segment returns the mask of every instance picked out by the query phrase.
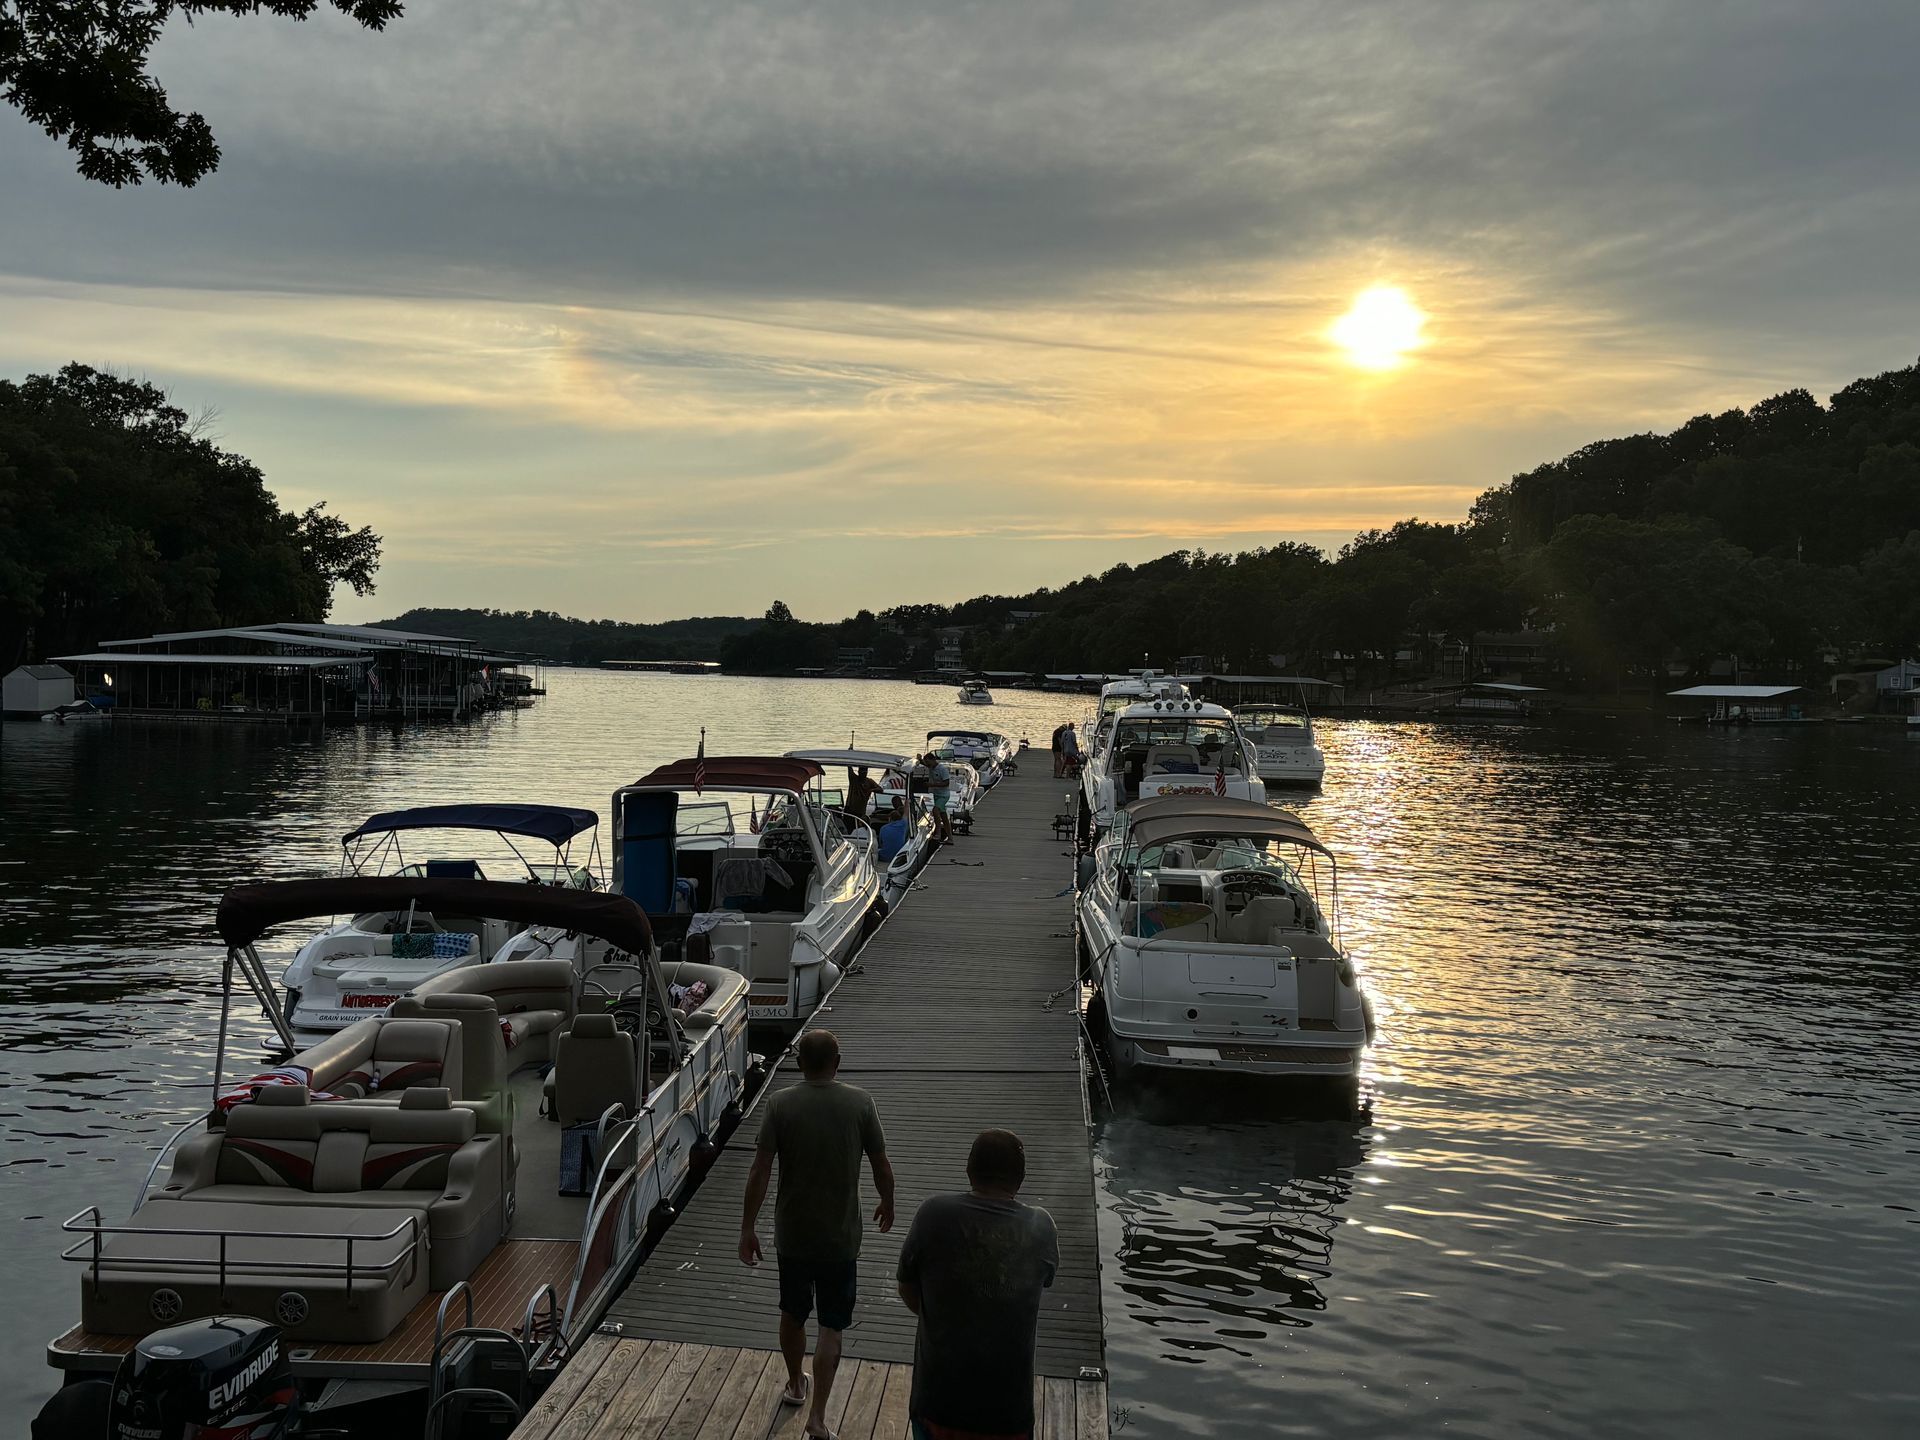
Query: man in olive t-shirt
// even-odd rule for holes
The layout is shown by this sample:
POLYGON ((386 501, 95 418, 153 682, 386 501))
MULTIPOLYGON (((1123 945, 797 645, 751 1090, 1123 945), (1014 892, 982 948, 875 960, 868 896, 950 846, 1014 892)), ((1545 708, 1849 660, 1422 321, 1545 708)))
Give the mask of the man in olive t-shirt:
POLYGON ((775 1214, 775 1242, 779 1265, 780 1343, 789 1376, 782 1403, 796 1406, 808 1398, 805 1374, 806 1323, 817 1304, 820 1331, 813 1366, 812 1406, 805 1428, 808 1436, 829 1437, 825 1414, 841 1352, 842 1332, 851 1321, 857 1286, 857 1261, 863 1233, 858 1170, 864 1153, 880 1198, 873 1217, 883 1234, 892 1228, 895 1178, 885 1152, 884 1134, 872 1099, 864 1090, 837 1082, 841 1054, 834 1034, 817 1029, 802 1036, 795 1048, 803 1082, 773 1095, 766 1103, 755 1156, 746 1184, 739 1252, 741 1262, 754 1267, 763 1258, 756 1225, 778 1159, 780 1181, 775 1214))
POLYGON ((1032 1435, 1032 1394, 1037 1324, 1043 1291, 1050 1286, 1059 1265, 1057 1233, 1050 1214, 1015 1199, 1025 1177, 1024 1148, 1017 1136, 1005 1130, 986 1130, 976 1138, 967 1162, 968 1193, 932 1196, 919 1208, 904 1242, 897 1269, 898 1294, 919 1319, 909 1413, 916 1440, 1015 1440, 1032 1435))

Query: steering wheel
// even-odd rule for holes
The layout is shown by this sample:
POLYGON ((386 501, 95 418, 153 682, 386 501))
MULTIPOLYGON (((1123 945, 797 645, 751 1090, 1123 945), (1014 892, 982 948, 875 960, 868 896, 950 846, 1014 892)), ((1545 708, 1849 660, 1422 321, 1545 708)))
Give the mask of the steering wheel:
POLYGON ((1269 871, 1255 870, 1242 870, 1224 873, 1217 882, 1225 895, 1239 899, 1243 904, 1259 896, 1287 896, 1291 894, 1290 888, 1282 877, 1269 871))
POLYGON ((797 828, 783 827, 762 831, 760 848, 765 858, 776 861, 800 863, 811 859, 811 851, 805 835, 797 828))
POLYGON ((651 1032, 663 1030, 666 1018, 648 987, 643 983, 625 990, 610 1011, 616 1028, 621 1033, 644 1039, 651 1032))

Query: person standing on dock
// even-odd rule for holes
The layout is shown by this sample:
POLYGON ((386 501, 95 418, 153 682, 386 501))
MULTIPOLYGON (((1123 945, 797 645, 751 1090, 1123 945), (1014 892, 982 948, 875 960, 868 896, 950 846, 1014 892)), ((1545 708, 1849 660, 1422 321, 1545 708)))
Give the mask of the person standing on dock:
POLYGON ((1032 1435, 1035 1346, 1042 1292, 1051 1285, 1059 1263, 1057 1232, 1049 1212, 1016 1199, 1025 1177, 1024 1147, 1017 1134, 992 1128, 978 1134, 967 1160, 968 1193, 933 1196, 919 1207, 903 1245, 896 1274, 900 1298, 918 1318, 909 1414, 915 1440, 1021 1440, 1032 1435))
POLYGON ((928 784, 934 807, 933 818, 938 838, 943 841, 951 840, 954 834, 949 811, 951 792, 951 774, 938 751, 930 751, 925 758, 928 769, 928 784))
POLYGON ((1065 773, 1065 744, 1062 732, 1068 727, 1063 724, 1056 726, 1051 735, 1051 746, 1054 778, 1061 778, 1065 773))
POLYGON ((756 1225, 778 1160, 780 1182, 775 1214, 775 1241, 779 1270, 780 1346, 789 1376, 781 1403, 796 1406, 807 1401, 806 1323, 817 1305, 819 1324, 806 1435, 822 1440, 831 1435, 825 1416, 841 1353, 842 1333, 853 1317, 862 1231, 858 1172, 863 1154, 868 1161, 879 1200, 872 1217, 881 1233, 891 1230, 894 1214, 894 1177, 875 1103, 865 1091, 837 1081, 841 1053, 833 1032, 813 1029, 802 1036, 794 1048, 803 1081, 768 1099, 746 1185, 739 1249, 741 1262, 756 1267, 763 1257, 756 1225))

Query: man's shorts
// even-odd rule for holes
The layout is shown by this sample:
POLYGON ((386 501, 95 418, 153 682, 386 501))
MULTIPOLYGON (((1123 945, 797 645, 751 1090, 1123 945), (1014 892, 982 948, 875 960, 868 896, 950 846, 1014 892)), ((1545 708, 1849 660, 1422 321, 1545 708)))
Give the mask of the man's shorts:
POLYGON ((933 803, 936 810, 943 812, 947 811, 949 805, 950 791, 934 791, 932 795, 933 803))
POLYGON ((814 1261, 791 1259, 783 1255, 778 1262, 779 1290, 779 1309, 802 1324, 810 1317, 817 1301, 820 1325, 825 1329, 845 1330, 851 1323, 857 1288, 857 1261, 814 1261))

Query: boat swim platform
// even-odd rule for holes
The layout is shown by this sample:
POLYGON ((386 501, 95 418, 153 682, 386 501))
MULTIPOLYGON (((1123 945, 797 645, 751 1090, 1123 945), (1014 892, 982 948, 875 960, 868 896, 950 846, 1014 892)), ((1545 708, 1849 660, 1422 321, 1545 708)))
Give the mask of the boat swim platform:
MULTIPOLYGON (((809 1025, 832 1029, 842 1045, 842 1079, 874 1095, 896 1176, 896 1221, 885 1236, 867 1222, 860 1262, 859 1295, 833 1403, 848 1397, 844 1438, 904 1434, 916 1321, 895 1293, 895 1269, 902 1240, 920 1203, 932 1194, 966 1189, 965 1158, 979 1130, 1000 1126, 1022 1135, 1028 1163, 1021 1200, 1050 1210, 1059 1235, 1061 1269, 1043 1299, 1036 1348, 1037 1392, 1048 1407, 1049 1436, 1107 1434, 1096 1210, 1077 1006, 1069 844, 1054 837, 1053 820, 1072 784, 1045 774, 1043 753, 1027 751, 1023 775, 1003 780, 979 803, 974 832, 942 847, 809 1025)), ((587 1381, 577 1373, 595 1367, 584 1346, 515 1437, 682 1433, 682 1410, 656 1414, 681 1371, 702 1417, 686 1435, 747 1437, 800 1431, 759 1406, 785 1382, 777 1351, 777 1264, 772 1241, 774 1193, 758 1222, 766 1257, 758 1267, 743 1267, 737 1255, 742 1199, 766 1095, 799 1081, 786 1060, 685 1208, 610 1307, 602 1330, 616 1332, 631 1367, 604 1365, 587 1381), (712 1399, 723 1387, 743 1406, 729 1429, 712 1399), (654 1428, 622 1418, 645 1413, 654 1428)), ((870 1216, 877 1199, 862 1166, 862 1214, 870 1216)))

